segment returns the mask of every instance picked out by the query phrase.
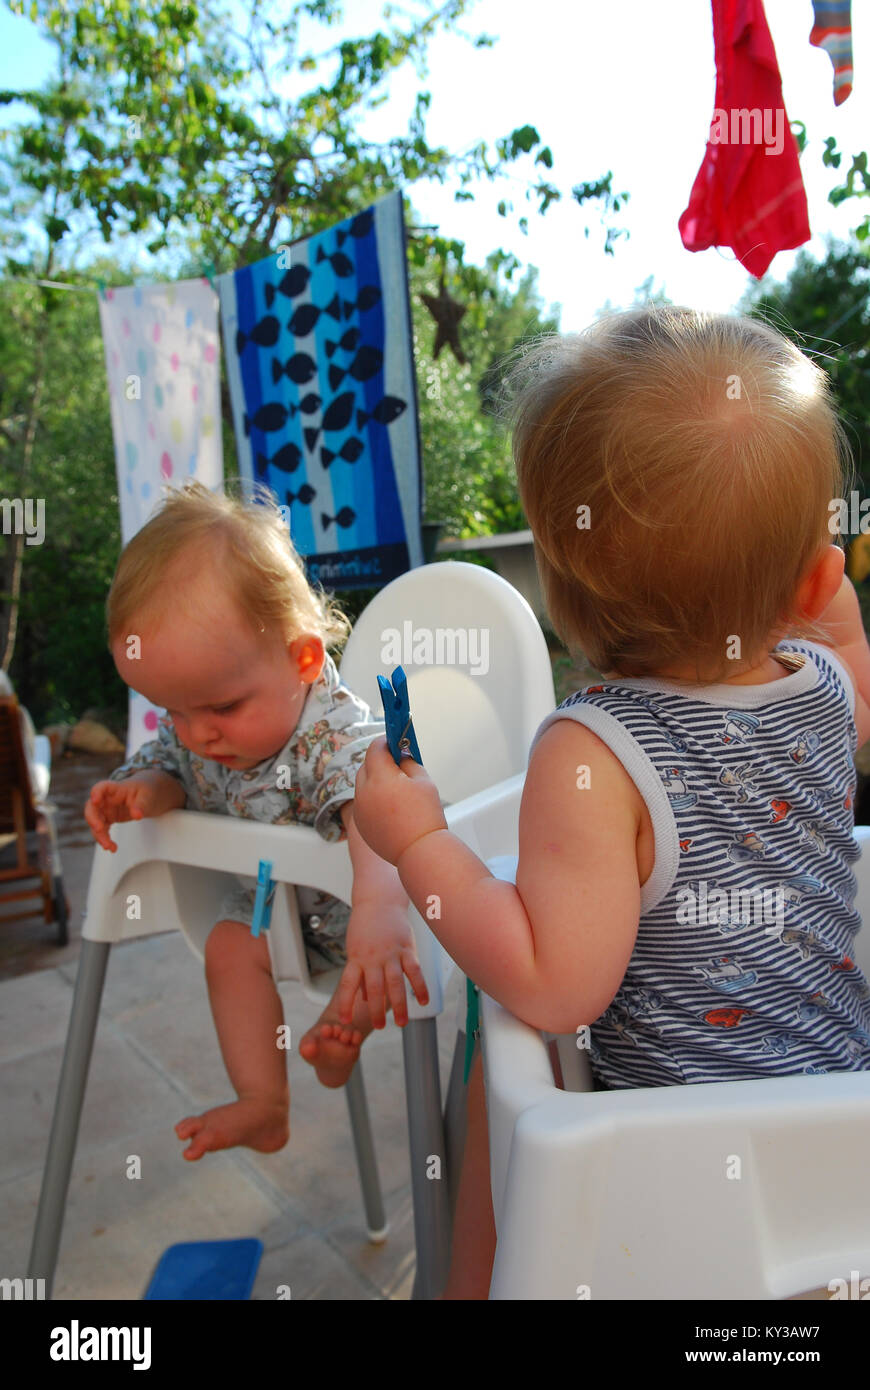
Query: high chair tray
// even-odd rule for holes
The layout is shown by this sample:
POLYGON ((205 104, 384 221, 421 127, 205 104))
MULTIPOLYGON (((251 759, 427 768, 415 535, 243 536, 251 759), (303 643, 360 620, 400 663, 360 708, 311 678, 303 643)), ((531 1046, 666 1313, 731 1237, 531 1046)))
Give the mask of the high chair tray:
POLYGON ((166 1250, 159 1261, 144 1297, 145 1301, 202 1300, 249 1300, 264 1247, 258 1239, 193 1242, 173 1245, 166 1250))

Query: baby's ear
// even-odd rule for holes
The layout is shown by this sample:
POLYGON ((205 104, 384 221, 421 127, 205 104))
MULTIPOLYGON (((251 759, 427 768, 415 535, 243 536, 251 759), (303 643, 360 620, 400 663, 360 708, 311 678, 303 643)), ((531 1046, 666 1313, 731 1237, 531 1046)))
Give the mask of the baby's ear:
POLYGON ((322 671, 325 659, 325 649, 322 639, 315 634, 305 634, 294 642, 290 647, 291 657, 295 662, 300 679, 306 683, 314 683, 319 677, 322 671))

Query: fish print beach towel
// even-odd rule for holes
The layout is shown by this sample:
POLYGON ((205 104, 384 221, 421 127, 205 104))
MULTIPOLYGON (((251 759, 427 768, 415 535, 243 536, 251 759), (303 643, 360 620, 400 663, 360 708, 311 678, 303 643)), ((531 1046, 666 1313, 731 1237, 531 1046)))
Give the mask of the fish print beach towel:
POLYGON ((331 589, 376 588, 422 563, 420 458, 402 201, 398 192, 337 225, 232 274, 218 277, 226 362, 242 478, 265 483, 287 510, 291 538, 306 564, 309 579, 331 589))

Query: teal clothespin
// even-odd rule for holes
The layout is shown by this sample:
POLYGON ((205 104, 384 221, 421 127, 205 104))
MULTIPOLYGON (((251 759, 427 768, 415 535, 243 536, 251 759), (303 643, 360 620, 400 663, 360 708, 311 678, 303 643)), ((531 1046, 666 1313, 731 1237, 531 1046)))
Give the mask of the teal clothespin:
POLYGON ((418 763, 423 765, 409 707, 406 674, 401 666, 397 666, 392 673, 392 682, 379 674, 377 678, 383 704, 388 745, 396 764, 400 766, 402 751, 408 751, 418 763))
POLYGON ((271 878, 272 861, 266 861, 260 860, 258 868, 258 879, 251 933, 255 938, 259 936, 261 930, 268 930, 270 923, 272 908, 276 885, 271 878))
POLYGON ((209 282, 213 290, 216 291, 215 280, 215 268, 213 263, 207 263, 203 268, 203 275, 209 282))
POLYGON ((466 1039, 463 1083, 467 1085, 476 1043, 480 1036, 479 1004, 477 987, 471 979, 467 978, 466 982, 467 988, 466 1039))
POLYGON ((97 284, 100 297, 105 301, 106 299, 106 290, 105 281, 101 279, 98 279, 97 284))

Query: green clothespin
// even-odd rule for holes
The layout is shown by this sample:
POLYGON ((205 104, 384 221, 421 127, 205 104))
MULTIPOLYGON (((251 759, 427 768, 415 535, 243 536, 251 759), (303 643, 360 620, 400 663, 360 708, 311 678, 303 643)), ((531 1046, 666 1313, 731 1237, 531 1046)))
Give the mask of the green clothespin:
POLYGON ((101 279, 98 279, 97 284, 99 293, 101 298, 105 301, 106 297, 105 288, 106 290, 105 281, 101 279))
POLYGON ((203 268, 203 275, 209 282, 213 290, 216 291, 215 280, 215 268, 213 263, 206 263, 203 268))
POLYGON ((466 983, 467 1003, 466 1026, 466 1039, 464 1073, 463 1083, 467 1085, 476 1043, 480 1036, 480 1026, 478 992, 477 987, 471 979, 467 978, 466 983))

